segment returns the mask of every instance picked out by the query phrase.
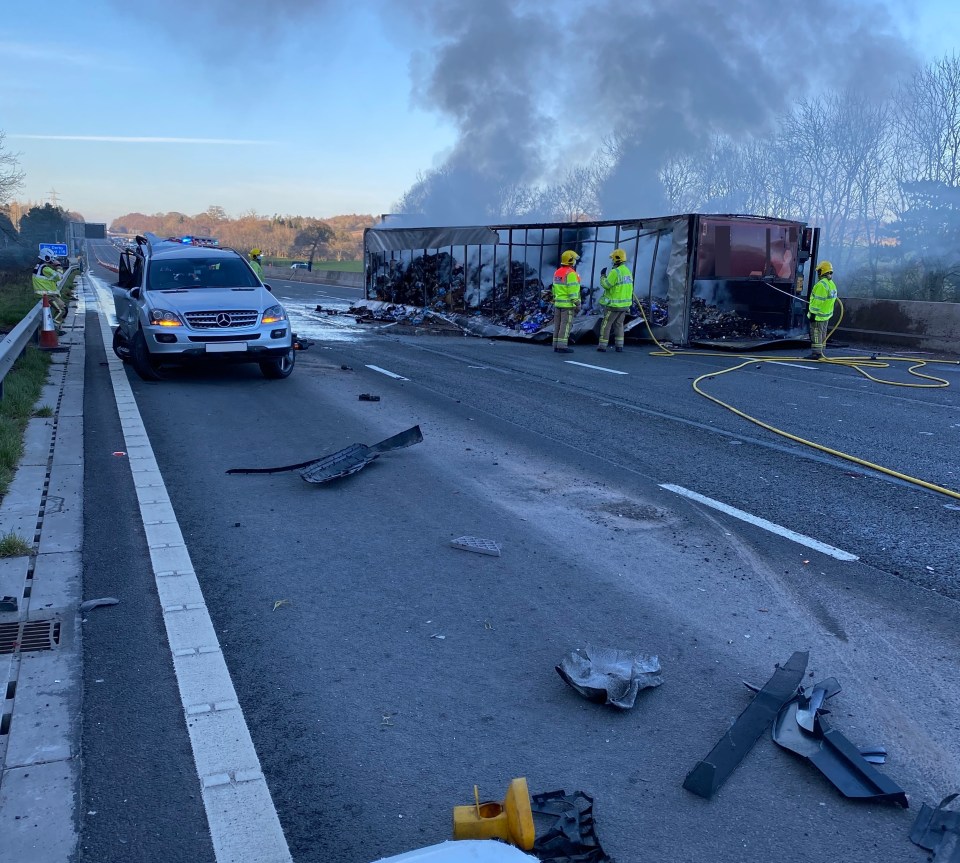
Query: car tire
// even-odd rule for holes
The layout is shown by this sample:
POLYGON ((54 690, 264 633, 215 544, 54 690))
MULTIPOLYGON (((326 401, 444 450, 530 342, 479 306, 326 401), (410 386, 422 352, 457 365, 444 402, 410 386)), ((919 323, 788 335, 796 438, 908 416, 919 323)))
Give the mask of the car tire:
POLYGON ((159 381, 164 378, 150 356, 142 330, 138 330, 131 347, 131 363, 138 376, 145 381, 159 381))
POLYGON ((117 357, 124 363, 129 363, 131 360, 131 350, 129 345, 118 327, 114 332, 112 348, 117 357))
POLYGON ((259 363, 260 369, 265 378, 274 380, 288 378, 294 369, 296 358, 296 349, 291 345, 286 354, 278 359, 263 362, 259 363))

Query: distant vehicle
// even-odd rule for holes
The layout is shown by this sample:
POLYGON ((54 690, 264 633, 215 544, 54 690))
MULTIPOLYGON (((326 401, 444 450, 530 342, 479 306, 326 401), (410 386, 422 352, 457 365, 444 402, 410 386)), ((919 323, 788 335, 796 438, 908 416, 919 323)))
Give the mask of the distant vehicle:
POLYGON ((306 262, 294 262, 290 267, 290 269, 309 269, 309 264, 306 262))
POLYGON ((167 241, 189 245, 203 247, 219 247, 219 240, 212 237, 206 237, 200 236, 187 235, 180 237, 168 237, 167 241))
POLYGON ((293 371, 295 360, 293 334, 284 308, 260 281, 243 256, 228 248, 197 248, 177 240, 162 240, 152 236, 138 237, 136 251, 122 250, 114 299, 118 324, 112 347, 119 358, 130 363, 141 378, 150 381, 163 379, 163 366, 218 362, 235 363, 257 363, 266 379, 287 378, 293 371))

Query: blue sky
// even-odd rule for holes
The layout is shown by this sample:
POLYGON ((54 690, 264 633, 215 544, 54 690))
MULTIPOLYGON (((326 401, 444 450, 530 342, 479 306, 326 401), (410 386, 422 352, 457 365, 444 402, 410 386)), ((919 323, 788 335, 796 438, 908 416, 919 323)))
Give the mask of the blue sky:
MULTIPOLYGON (((175 0, 145 5, 113 0, 46 0, 11 4, 0 39, 0 58, 6 79, 0 89, 0 127, 27 176, 19 200, 48 201, 54 188, 61 204, 93 221, 107 221, 128 211, 196 213, 217 204, 233 216, 248 212, 329 216, 352 212, 385 213, 420 174, 443 159, 458 138, 455 123, 415 95, 417 75, 428 69, 437 32, 417 13, 427 5, 423 0, 193 0, 175 0)), ((932 59, 955 50, 960 42, 960 5, 953 0, 890 0, 887 4, 911 46, 932 59)), ((583 8, 581 0, 554 0, 554 7, 583 8)))

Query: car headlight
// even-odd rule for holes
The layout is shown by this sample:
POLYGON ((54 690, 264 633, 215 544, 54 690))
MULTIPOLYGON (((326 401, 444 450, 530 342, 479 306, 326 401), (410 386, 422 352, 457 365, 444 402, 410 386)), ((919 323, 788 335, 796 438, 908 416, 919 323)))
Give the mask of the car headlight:
POLYGON ((153 325, 164 327, 175 327, 184 326, 180 316, 171 311, 160 309, 152 309, 150 313, 150 318, 153 325))
POLYGON ((271 324, 287 320, 286 319, 285 311, 281 305, 277 304, 268 308, 263 312, 262 319, 262 324, 271 324))

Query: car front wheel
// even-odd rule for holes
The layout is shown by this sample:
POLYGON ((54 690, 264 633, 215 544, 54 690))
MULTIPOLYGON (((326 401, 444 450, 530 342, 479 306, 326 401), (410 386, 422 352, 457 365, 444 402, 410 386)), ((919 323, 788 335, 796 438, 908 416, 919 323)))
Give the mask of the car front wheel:
POLYGON ((296 351, 292 345, 283 356, 273 360, 266 361, 259 363, 262 374, 268 379, 281 379, 289 377, 295 367, 296 351))
POLYGON ((164 378, 151 357, 142 331, 139 329, 133 340, 131 351, 131 363, 134 369, 141 378, 146 381, 159 381, 164 378))

